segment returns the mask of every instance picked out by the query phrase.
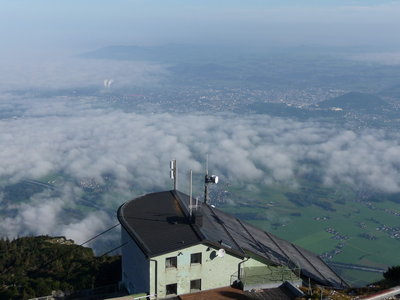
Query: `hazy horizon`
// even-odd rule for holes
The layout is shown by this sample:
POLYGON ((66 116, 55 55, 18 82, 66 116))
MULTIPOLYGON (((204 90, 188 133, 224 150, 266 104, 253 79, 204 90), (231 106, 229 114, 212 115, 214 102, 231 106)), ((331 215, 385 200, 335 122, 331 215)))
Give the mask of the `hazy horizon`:
POLYGON ((396 37, 396 28, 400 28, 400 1, 392 1, 247 1, 243 3, 239 1, 183 1, 146 1, 124 0, 110 2, 89 0, 79 1, 59 1, 41 0, 33 2, 27 0, 17 1, 4 0, 0 14, 0 32, 3 37, 1 53, 16 57, 27 55, 43 56, 56 55, 60 53, 75 54, 111 45, 213 44, 242 45, 249 47, 316 45, 331 46, 356 46, 368 48, 398 48, 400 43, 396 37))

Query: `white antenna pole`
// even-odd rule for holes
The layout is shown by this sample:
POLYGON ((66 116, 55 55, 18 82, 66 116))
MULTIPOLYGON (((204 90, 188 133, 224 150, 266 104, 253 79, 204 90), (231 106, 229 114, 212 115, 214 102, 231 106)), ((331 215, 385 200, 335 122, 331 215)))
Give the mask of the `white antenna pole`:
POLYGON ((208 201, 208 153, 206 156, 206 167, 204 188, 204 203, 207 203, 208 201))
POLYGON ((178 184, 178 170, 176 160, 174 160, 175 164, 175 175, 174 186, 174 190, 177 190, 178 184))
POLYGON ((176 160, 171 160, 170 163, 170 178, 173 180, 174 184, 174 190, 178 189, 177 188, 177 164, 176 160))
POLYGON ((189 173, 190 174, 189 177, 189 197, 190 195, 189 202, 189 207, 190 217, 192 217, 192 170, 190 170, 189 173))
POLYGON ((206 158, 206 175, 208 175, 208 157, 209 157, 207 153, 206 158))

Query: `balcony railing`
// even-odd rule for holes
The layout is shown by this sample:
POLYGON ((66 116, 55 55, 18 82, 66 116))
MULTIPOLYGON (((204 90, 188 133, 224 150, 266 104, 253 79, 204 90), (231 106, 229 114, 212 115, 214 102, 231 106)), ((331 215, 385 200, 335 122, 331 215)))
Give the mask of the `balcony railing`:
POLYGON ((241 283, 245 289, 246 286, 259 286, 282 283, 286 281, 295 282, 300 280, 300 268, 290 268, 287 266, 260 266, 256 267, 246 267, 242 268, 240 274, 240 279, 237 272, 231 275, 231 285, 241 283))

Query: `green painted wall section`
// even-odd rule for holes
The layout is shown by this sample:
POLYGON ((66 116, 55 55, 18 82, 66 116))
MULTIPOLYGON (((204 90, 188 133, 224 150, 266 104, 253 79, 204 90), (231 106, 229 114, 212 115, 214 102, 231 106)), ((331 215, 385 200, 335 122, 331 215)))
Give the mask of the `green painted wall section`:
POLYGON ((290 270, 287 266, 274 266, 269 264, 267 260, 262 260, 250 254, 251 259, 244 263, 241 272, 241 280, 245 286, 266 283, 290 281, 292 282, 300 280, 299 278, 300 271, 299 269, 294 271, 290 270))

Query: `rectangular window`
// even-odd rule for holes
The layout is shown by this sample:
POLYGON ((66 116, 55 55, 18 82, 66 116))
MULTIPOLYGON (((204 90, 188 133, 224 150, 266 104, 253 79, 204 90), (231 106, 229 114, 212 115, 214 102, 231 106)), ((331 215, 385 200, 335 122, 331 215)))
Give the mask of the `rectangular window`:
POLYGON ((195 280, 191 280, 190 283, 190 292, 194 292, 201 291, 201 279, 197 279, 195 280))
POLYGON ((170 284, 166 285, 166 295, 176 295, 177 293, 177 285, 175 282, 174 284, 170 284))
POLYGON ((165 266, 167 268, 176 268, 177 266, 177 257, 168 257, 167 259, 166 257, 165 266))
POLYGON ((201 264, 202 262, 202 253, 193 253, 195 254, 191 254, 191 264, 201 264))

